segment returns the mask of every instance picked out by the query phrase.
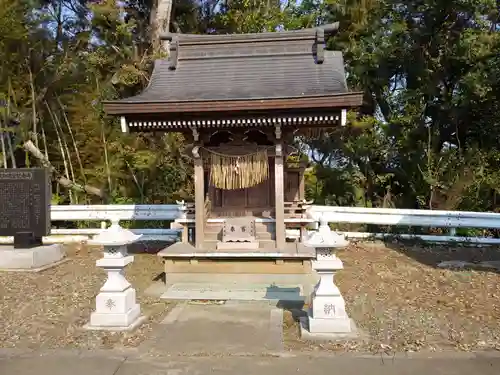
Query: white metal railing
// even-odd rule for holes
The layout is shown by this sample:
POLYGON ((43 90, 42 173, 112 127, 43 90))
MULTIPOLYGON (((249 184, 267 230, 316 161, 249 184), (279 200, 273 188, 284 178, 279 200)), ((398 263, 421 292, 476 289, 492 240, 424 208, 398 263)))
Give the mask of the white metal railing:
MULTIPOLYGON (((419 238, 426 241, 443 242, 453 241, 483 244, 500 244, 500 239, 481 237, 459 237, 455 235, 457 228, 469 228, 500 229, 500 214, 479 212, 415 210, 353 207, 342 207, 313 205, 307 208, 307 214, 311 220, 318 221, 321 217, 329 223, 342 223, 369 224, 406 227, 410 226, 444 228, 448 228, 448 235, 421 235, 405 234, 397 236, 404 238, 419 238)), ((107 228, 105 222, 117 222, 129 220, 182 221, 186 219, 187 204, 183 202, 172 205, 81 205, 51 206, 51 220, 55 223, 63 221, 91 221, 102 222, 94 228, 66 229, 53 228, 50 237, 45 239, 46 243, 76 241, 83 241, 107 228)), ((179 229, 159 228, 150 229, 132 229, 135 233, 144 235, 144 240, 175 241, 179 235, 179 229)), ((345 232, 348 238, 382 238, 392 236, 391 234, 375 233, 345 232)), ((12 243, 12 237, 0 237, 0 243, 12 243)), ((298 236, 298 231, 288 230, 286 236, 298 236)))
POLYGON ((307 213, 317 221, 321 216, 329 222, 367 224, 398 226, 416 226, 429 227, 452 228, 483 228, 496 229, 500 228, 500 214, 494 213, 455 211, 427 210, 394 209, 380 208, 348 207, 323 206, 312 205, 307 213))
POLYGON ((103 221, 106 220, 113 221, 136 220, 174 220, 183 216, 184 204, 176 204, 174 205, 73 205, 61 206, 55 205, 51 207, 51 221, 74 221, 97 220, 103 221))
MULTIPOLYGON (((43 239, 45 243, 79 242, 88 240, 92 236, 101 233, 107 226, 107 221, 112 222, 117 222, 130 220, 147 221, 145 220, 158 221, 173 221, 184 216, 184 205, 182 201, 178 204, 172 205, 55 205, 51 206, 51 222, 71 221, 75 222, 82 221, 95 221, 100 222, 100 227, 92 228, 85 228, 65 229, 55 228, 51 230, 51 236, 43 239)), ((156 228, 152 229, 132 229, 132 232, 143 235, 142 239, 145 241, 174 241, 178 238, 180 230, 167 228, 156 228)), ((0 244, 8 244, 13 243, 13 237, 0 237, 0 244)))
MULTIPOLYGON (((308 209, 308 216, 318 221, 321 217, 328 222, 333 223, 368 224, 402 227, 425 227, 444 228, 448 229, 448 235, 401 234, 396 237, 407 239, 418 238, 425 241, 440 242, 465 242, 481 244, 500 244, 500 239, 484 237, 464 237, 456 236, 456 228, 463 228, 500 229, 500 214, 496 213, 463 211, 426 210, 352 207, 322 206, 314 205, 308 209)), ((378 233, 344 232, 348 238, 357 238, 361 239, 374 238, 381 239, 395 236, 394 234, 378 233)))

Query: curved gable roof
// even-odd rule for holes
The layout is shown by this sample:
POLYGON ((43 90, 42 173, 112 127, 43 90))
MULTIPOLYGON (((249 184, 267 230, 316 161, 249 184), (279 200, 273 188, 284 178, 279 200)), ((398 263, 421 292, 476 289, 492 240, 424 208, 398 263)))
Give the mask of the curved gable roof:
POLYGON ((198 35, 170 34, 164 37, 171 41, 170 58, 156 61, 149 86, 139 95, 116 101, 104 103, 106 111, 113 114, 137 113, 141 110, 138 105, 145 104, 163 103, 167 106, 174 103, 222 101, 244 101, 309 98, 348 94, 342 53, 338 51, 324 51, 324 34, 335 29, 336 24, 314 29, 309 29, 271 33, 220 35, 198 35))

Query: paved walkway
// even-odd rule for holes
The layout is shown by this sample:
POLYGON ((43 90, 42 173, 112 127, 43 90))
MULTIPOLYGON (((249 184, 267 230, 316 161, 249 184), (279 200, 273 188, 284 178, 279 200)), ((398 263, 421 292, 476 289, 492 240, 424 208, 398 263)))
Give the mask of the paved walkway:
POLYGON ((184 303, 177 305, 155 329, 152 338, 148 340, 141 346, 142 350, 166 353, 173 355, 232 355, 265 354, 283 352, 282 330, 283 312, 272 304, 268 302, 249 302, 229 301, 221 305, 200 305, 184 303))
POLYGON ((419 355, 414 358, 400 357, 382 359, 378 356, 370 357, 358 357, 345 355, 335 356, 318 356, 304 355, 284 357, 256 356, 195 357, 187 356, 175 356, 156 358, 121 354, 110 351, 81 353, 75 352, 54 352, 42 354, 36 353, 3 357, 0 350, 0 374, 33 375, 199 375, 219 374, 224 375, 287 375, 291 374, 306 375, 357 375, 361 374, 380 375, 420 375, 424 373, 435 375, 496 375, 500 373, 500 355, 437 355, 431 358, 419 355))
POLYGON ((431 375, 495 375, 500 374, 500 352, 486 353, 474 355, 463 353, 435 354, 431 358, 421 354, 416 354, 409 358, 401 355, 395 357, 340 355, 324 353, 292 353, 284 351, 282 340, 282 311, 268 303, 251 303, 229 302, 224 305, 205 305, 179 304, 166 317, 162 323, 155 327, 153 337, 142 344, 139 348, 122 351, 115 350, 26 352, 0 349, 0 374, 33 375, 206 375, 214 374, 239 375, 287 375, 291 374, 306 375, 357 375, 361 374, 380 375, 420 375, 424 373, 431 375))

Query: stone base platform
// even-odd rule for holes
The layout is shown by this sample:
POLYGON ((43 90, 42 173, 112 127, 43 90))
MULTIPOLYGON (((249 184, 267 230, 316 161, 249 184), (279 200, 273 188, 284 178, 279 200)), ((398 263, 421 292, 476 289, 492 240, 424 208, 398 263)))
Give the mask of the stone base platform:
POLYGON ((212 282, 204 284, 190 282, 192 283, 176 283, 170 286, 167 286, 167 290, 161 296, 162 299, 173 300, 221 300, 244 301, 295 301, 304 303, 307 297, 301 284, 267 284, 215 283, 212 282))
POLYGON ((217 245, 217 250, 219 251, 223 251, 227 250, 231 251, 233 250, 248 251, 255 251, 259 249, 259 242, 257 241, 254 241, 250 242, 218 242, 217 245))
POLYGON ((87 324, 83 326, 83 330, 96 331, 101 331, 124 332, 131 332, 143 324, 147 320, 147 316, 140 315, 137 319, 127 326, 110 326, 92 325, 92 323, 87 324))
POLYGON ((237 249, 211 250, 198 249, 187 243, 176 243, 160 251, 157 255, 164 260, 166 274, 186 273, 223 274, 313 274, 311 260, 315 258, 314 249, 294 245, 284 250, 274 249, 237 249))
POLYGON ((34 272, 38 272, 57 265, 65 261, 65 252, 62 244, 54 244, 35 247, 30 249, 15 249, 13 245, 4 245, 0 246, 0 270, 5 271, 15 271, 24 272, 29 271, 34 272))
POLYGON ((211 300, 245 300, 255 301, 260 300, 297 301, 309 302, 311 294, 318 280, 318 276, 314 274, 248 274, 184 273, 165 274, 165 279, 156 281, 148 287, 145 293, 150 296, 156 298, 190 300, 196 299, 211 300))
POLYGON ((357 339, 361 339, 361 333, 355 323, 352 319, 347 319, 346 322, 337 322, 326 319, 313 319, 313 331, 311 332, 311 320, 309 316, 300 317, 300 332, 302 340, 317 341, 344 341, 357 339), (334 330, 337 326, 338 331, 334 330))

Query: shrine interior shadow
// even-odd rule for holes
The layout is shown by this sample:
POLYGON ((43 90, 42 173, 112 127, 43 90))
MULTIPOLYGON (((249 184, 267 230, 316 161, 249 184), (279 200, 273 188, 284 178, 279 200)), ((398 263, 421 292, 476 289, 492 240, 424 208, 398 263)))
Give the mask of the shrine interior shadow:
POLYGON ((160 273, 154 277, 153 277, 152 281, 155 282, 161 281, 164 284, 166 284, 166 273, 164 272, 162 272, 160 273))
POLYGON ((277 308, 290 312, 293 320, 297 322, 299 321, 301 317, 304 317, 308 315, 304 301, 279 300, 276 305, 277 308))
POLYGON ((275 285, 270 285, 266 290, 266 294, 264 298, 271 300, 277 300, 276 307, 283 310, 290 312, 294 320, 298 321, 302 316, 307 316, 307 313, 304 309, 305 305, 305 297, 301 293, 301 289, 298 287, 279 287, 275 285))
POLYGON ((304 297, 301 295, 301 291, 300 287, 280 287, 276 285, 272 284, 266 288, 266 293, 264 299, 272 300, 285 301, 290 301, 303 300, 304 297))

